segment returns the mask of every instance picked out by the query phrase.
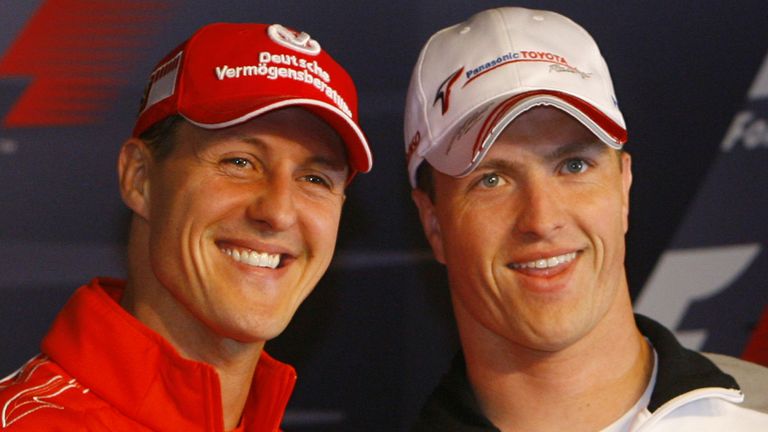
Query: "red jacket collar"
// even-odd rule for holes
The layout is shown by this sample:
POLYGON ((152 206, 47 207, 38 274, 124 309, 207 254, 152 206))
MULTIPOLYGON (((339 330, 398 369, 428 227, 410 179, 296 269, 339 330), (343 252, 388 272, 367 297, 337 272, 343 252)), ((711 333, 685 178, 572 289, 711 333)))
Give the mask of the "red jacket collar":
MULTIPOLYGON (((220 384, 216 370, 207 364, 182 358, 167 341, 122 309, 118 303, 124 288, 123 281, 108 279, 95 279, 89 284, 78 289, 57 317, 42 343, 42 350, 83 385, 127 416, 155 430, 223 431, 220 384)), ((296 380, 295 370, 262 352, 253 380, 243 417, 246 431, 277 431, 296 380)))

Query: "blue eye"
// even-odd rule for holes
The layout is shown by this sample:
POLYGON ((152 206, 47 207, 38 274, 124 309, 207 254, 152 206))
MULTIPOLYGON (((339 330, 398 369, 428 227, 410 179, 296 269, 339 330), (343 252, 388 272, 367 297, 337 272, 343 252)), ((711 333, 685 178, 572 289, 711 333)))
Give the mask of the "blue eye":
POLYGON ((569 159, 564 163, 563 169, 566 173, 575 174, 582 173, 587 170, 588 164, 582 159, 569 159))
POLYGON ((498 174, 494 173, 490 173, 482 176, 481 182, 482 186, 488 188, 493 188, 497 186, 501 183, 501 179, 498 174))

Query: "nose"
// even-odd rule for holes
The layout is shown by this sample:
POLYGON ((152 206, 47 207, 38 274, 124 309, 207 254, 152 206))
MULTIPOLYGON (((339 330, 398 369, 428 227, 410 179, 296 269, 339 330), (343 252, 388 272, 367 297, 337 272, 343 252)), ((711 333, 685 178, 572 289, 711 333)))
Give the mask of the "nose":
POLYGON ((515 225, 516 231, 526 238, 533 240, 547 239, 558 233, 565 224, 566 215, 565 208, 567 204, 562 195, 555 185, 548 185, 546 180, 540 179, 528 183, 521 190, 515 205, 518 209, 515 225))
POLYGON ((255 196, 247 210, 248 217, 263 230, 277 232, 286 230, 295 224, 297 219, 297 211, 294 184, 290 176, 275 176, 256 185, 255 196))

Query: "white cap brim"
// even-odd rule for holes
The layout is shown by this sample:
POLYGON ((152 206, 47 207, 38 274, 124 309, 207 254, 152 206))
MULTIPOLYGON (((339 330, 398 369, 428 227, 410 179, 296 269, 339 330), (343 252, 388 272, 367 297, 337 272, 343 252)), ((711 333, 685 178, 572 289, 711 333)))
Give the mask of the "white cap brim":
MULTIPOLYGON (((614 149, 620 149, 626 140, 626 130, 599 110, 585 102, 568 95, 554 92, 532 92, 510 97, 501 97, 473 111, 440 141, 423 156, 436 170, 454 177, 463 177, 472 172, 482 160, 508 125, 529 109, 539 106, 551 106, 566 112, 592 132, 599 140, 614 149)), ((415 177, 410 180, 415 184, 415 177)))

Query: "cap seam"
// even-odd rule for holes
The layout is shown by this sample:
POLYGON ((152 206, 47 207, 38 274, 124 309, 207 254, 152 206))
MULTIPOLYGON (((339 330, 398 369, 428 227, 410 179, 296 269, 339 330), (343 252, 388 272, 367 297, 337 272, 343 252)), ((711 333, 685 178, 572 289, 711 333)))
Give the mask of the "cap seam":
POLYGON ((428 115, 430 107, 430 102, 423 84, 424 80, 422 77, 423 66, 426 60, 428 49, 439 35, 456 28, 460 25, 458 24, 442 30, 433 35, 427 42, 423 48, 419 63, 419 78, 417 81, 419 88, 419 92, 424 102, 422 106, 422 110, 421 115, 423 116, 425 128, 426 137, 429 141, 430 145, 428 150, 417 149, 413 150, 421 157, 423 162, 425 156, 436 143, 428 115))
MULTIPOLYGON (((511 26, 506 21, 503 14, 500 9, 493 9, 504 31, 506 37, 505 39, 505 43, 509 52, 515 51, 516 47, 511 32, 511 26)), ((514 77, 517 86, 521 86, 522 84, 519 73, 517 73, 517 69, 513 69, 514 77)))

